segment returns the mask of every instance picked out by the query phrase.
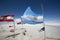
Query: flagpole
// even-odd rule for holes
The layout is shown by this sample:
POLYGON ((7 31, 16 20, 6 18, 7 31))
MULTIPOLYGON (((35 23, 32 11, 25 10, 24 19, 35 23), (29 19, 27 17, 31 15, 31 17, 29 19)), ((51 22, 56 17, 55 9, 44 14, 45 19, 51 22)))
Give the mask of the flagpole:
MULTIPOLYGON (((43 3, 41 3, 41 9, 43 16, 43 25, 45 28, 44 16, 44 12, 43 3)), ((44 30, 44 40, 46 39, 46 34, 44 30)))
POLYGON ((22 17, 21 15, 21 21, 22 27, 19 29, 23 29, 22 17))
POLYGON ((22 17, 21 15, 21 17, 21 22, 23 28, 22 17))
POLYGON ((21 23, 23 27, 22 20, 22 16, 21 18, 21 23))
MULTIPOLYGON (((14 27, 14 35, 15 33, 15 26, 16 28, 15 23, 15 19, 13 23, 14 27)), ((15 40, 15 35, 14 38, 15 40)), ((14 19, 14 18, 13 17, 13 19, 14 19)))

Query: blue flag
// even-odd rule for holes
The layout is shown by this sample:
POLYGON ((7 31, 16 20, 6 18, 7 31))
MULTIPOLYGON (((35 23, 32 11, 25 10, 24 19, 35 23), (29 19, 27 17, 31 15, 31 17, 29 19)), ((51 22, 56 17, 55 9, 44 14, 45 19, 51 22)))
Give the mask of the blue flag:
POLYGON ((42 14, 37 14, 32 11, 30 7, 28 7, 24 13, 22 17, 21 15, 21 19, 23 24, 27 23, 30 24, 36 24, 43 23, 43 18, 42 14))

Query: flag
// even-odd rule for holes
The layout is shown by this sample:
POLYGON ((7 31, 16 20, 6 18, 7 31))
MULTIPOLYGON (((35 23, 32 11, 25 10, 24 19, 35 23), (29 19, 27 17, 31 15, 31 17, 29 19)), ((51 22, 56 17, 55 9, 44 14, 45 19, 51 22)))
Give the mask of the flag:
POLYGON ((15 30, 13 29, 11 29, 10 32, 15 32, 15 30))
POLYGON ((14 15, 7 15, 3 16, 0 16, 0 22, 13 22, 14 20, 14 15))
POLYGON ((21 18, 17 18, 16 17, 15 22, 17 25, 20 24, 21 24, 21 18))
POLYGON ((16 23, 19 24, 21 24, 21 22, 16 23))
POLYGON ((13 26, 8 26, 11 27, 13 26))
POLYGON ((32 24, 36 24, 43 23, 43 15, 41 14, 36 14, 36 13, 32 11, 30 7, 28 7, 24 13, 22 17, 21 15, 21 20, 24 25, 25 23, 32 24))
POLYGON ((2 16, 0 16, 0 21, 1 23, 4 19, 4 17, 2 16))

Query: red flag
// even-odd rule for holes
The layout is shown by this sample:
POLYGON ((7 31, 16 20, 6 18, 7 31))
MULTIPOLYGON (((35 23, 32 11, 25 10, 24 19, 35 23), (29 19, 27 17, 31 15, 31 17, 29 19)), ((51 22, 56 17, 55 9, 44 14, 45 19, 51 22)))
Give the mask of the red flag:
POLYGON ((0 20, 1 22, 5 19, 4 18, 3 16, 0 16, 0 20))
POLYGON ((19 24, 21 24, 21 22, 16 23, 19 24))
POLYGON ((10 32, 15 32, 15 30, 13 29, 11 29, 10 32))
POLYGON ((13 26, 8 26, 11 27, 13 26))
POLYGON ((14 20, 14 15, 8 15, 4 16, 0 16, 0 22, 13 22, 14 20))

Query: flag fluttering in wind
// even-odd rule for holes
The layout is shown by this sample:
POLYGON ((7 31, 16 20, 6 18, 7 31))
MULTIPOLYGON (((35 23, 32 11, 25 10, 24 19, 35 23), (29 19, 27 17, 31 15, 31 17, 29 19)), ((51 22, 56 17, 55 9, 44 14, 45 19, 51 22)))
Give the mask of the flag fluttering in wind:
POLYGON ((26 24, 25 23, 31 24, 35 24, 42 23, 43 22, 43 18, 42 14, 37 14, 32 11, 30 7, 28 7, 24 13, 23 16, 21 16, 22 23, 26 24))
POLYGON ((17 23, 18 25, 22 23, 20 22, 17 23))
POLYGON ((15 30, 13 29, 11 29, 10 32, 15 32, 15 30))
POLYGON ((0 22, 13 22, 14 20, 14 15, 7 15, 3 16, 0 16, 0 22))
POLYGON ((20 18, 16 18, 15 21, 15 22, 17 25, 21 24, 21 19, 20 18))
POLYGON ((11 27, 13 26, 8 26, 11 27))

